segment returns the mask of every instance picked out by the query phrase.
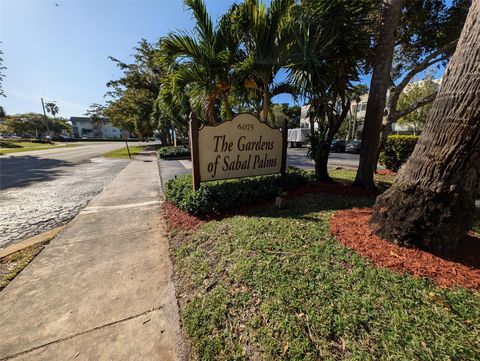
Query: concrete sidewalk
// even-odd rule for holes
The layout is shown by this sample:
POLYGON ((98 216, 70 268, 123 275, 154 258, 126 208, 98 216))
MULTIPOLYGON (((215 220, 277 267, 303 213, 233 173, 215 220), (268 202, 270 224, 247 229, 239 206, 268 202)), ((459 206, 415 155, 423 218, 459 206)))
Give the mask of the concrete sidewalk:
POLYGON ((97 196, 87 206, 0 294, 0 360, 174 360, 183 358, 179 322, 173 283, 170 278, 171 267, 161 214, 161 198, 157 160, 152 154, 139 157, 133 161, 97 196))

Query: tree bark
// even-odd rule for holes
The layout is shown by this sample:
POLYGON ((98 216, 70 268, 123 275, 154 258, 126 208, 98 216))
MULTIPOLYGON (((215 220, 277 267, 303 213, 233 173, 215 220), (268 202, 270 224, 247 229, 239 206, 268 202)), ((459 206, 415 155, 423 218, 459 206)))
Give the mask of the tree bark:
POLYGON ((363 133, 363 139, 360 152, 360 161, 354 185, 368 189, 376 189, 373 178, 376 167, 376 157, 386 100, 386 95, 388 87, 390 83, 390 75, 392 64, 396 33, 400 18, 403 0, 385 0, 382 18, 382 24, 375 53, 376 55, 370 87, 370 92, 366 112, 363 133))
POLYGON ((228 93, 224 91, 222 93, 223 103, 225 108, 226 114, 227 119, 230 120, 233 118, 232 110, 230 104, 228 97, 228 93))
POLYGON ((330 128, 327 134, 327 136, 322 146, 322 150, 320 159, 315 163, 315 172, 319 180, 325 182, 332 183, 333 181, 329 175, 328 170, 328 162, 331 144, 335 135, 338 130, 330 128))
POLYGON ((263 94, 263 121, 268 124, 269 103, 269 92, 268 85, 266 82, 264 87, 263 94))
POLYGON ((446 71, 443 82, 428 118, 426 126, 411 156, 397 177, 396 181, 390 189, 377 199, 371 221, 373 231, 388 240, 406 245, 412 245, 427 249, 438 250, 455 247, 460 239, 464 237, 472 225, 475 206, 474 202, 480 178, 480 0, 474 0, 472 4, 456 50, 446 71))

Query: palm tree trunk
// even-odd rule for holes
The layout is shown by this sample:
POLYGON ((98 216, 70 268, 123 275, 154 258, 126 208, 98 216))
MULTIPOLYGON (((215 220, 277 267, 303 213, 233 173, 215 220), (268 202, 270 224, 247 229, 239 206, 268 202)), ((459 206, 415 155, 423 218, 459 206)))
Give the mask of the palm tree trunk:
POLYGON ((325 142, 322 147, 322 151, 321 158, 315 161, 315 174, 320 181, 331 183, 333 181, 332 180, 329 175, 328 170, 328 166, 329 148, 325 142))
POLYGON ((445 77, 428 118, 426 127, 411 156, 399 174, 395 183, 390 189, 377 199, 371 221, 373 230, 386 239, 406 245, 411 245, 431 249, 442 249, 454 247, 461 238, 465 236, 472 224, 475 206, 474 202, 480 177, 480 0, 473 0, 458 46, 445 73, 445 77))
POLYGON ((268 83, 265 83, 263 93, 263 121, 268 124, 269 103, 269 94, 268 83))
POLYGON ((320 181, 331 183, 333 181, 329 175, 328 170, 328 162, 330 151, 330 147, 336 132, 330 129, 324 142, 321 147, 321 157, 315 163, 315 173, 320 181))
POLYGON ((382 17, 383 25, 381 29, 376 50, 376 54, 365 118, 363 133, 363 139, 360 154, 360 161, 354 185, 368 189, 376 189, 373 179, 373 176, 376 169, 377 152, 382 123, 382 119, 386 102, 386 97, 387 89, 390 83, 390 75, 393 58, 393 53, 396 37, 396 32, 400 19, 403 0, 384 0, 384 9, 382 17))
POLYGON ((223 101, 225 109, 227 119, 230 120, 234 117, 233 116, 231 108, 228 97, 228 93, 227 95, 226 92, 222 92, 223 101))

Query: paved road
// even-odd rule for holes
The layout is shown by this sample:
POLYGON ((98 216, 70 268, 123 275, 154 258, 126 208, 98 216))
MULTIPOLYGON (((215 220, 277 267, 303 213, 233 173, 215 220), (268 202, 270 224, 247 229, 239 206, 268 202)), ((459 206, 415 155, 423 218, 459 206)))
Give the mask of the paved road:
POLYGON ((90 143, 69 148, 52 149, 18 153, 0 157, 0 230, 0 247, 30 237, 61 225, 65 224, 71 219, 124 168, 128 164, 128 160, 103 158, 99 156, 106 152, 124 147, 124 143, 116 142, 109 143, 90 143))
MULTIPOLYGON (((62 170, 58 168, 71 167, 90 160, 112 150, 119 149, 125 147, 124 142, 106 142, 104 143, 76 143, 75 147, 53 149, 14 153, 3 156, 0 156, 0 189, 4 189, 16 186, 27 185, 39 181, 43 181, 56 178, 62 170)), ((130 143, 132 146, 145 143, 130 143)))
MULTIPOLYGON (((293 148, 287 150, 287 166, 294 166, 299 168, 310 169, 314 168, 314 163, 307 155, 307 148, 293 148)), ((341 153, 330 153, 329 157, 328 166, 331 168, 341 167, 344 168, 358 168, 359 160, 359 154, 341 153)))

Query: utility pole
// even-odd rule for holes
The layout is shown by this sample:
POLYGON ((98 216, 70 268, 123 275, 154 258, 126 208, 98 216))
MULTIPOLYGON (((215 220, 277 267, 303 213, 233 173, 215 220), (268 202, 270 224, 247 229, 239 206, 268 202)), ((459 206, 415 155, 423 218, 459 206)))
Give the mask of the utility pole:
POLYGON ((41 100, 43 111, 44 117, 46 122, 48 137, 49 135, 49 142, 51 142, 51 138, 49 126, 48 120, 46 114, 43 98, 41 98, 41 100))

